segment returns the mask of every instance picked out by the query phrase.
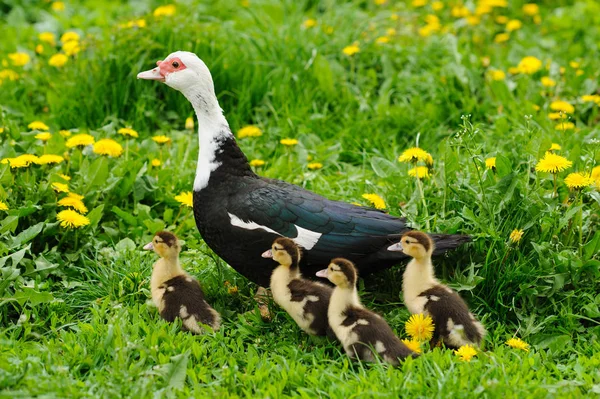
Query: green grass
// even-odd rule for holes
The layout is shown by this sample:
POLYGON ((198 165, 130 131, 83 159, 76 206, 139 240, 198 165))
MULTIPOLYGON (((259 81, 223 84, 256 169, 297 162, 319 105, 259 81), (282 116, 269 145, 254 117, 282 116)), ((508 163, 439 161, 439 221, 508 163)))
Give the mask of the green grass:
MULTIPOLYGON (((522 13, 520 0, 483 16, 476 26, 451 16, 450 5, 437 12, 443 29, 426 38, 417 33, 433 10, 401 2, 265 1, 190 1, 178 4, 175 16, 152 18, 157 2, 68 2, 64 11, 56 12, 47 3, 0 4, 0 62, 20 76, 15 81, 0 77, 0 159, 25 154, 68 154, 70 159, 58 165, 13 169, 0 163, 0 198, 10 209, 0 212, 0 396, 13 397, 191 397, 317 397, 582 397, 600 393, 600 258, 600 197, 596 187, 570 191, 563 181, 569 172, 589 173, 600 161, 598 105, 579 98, 599 91, 600 6, 594 1, 547 1, 540 5, 541 24, 522 13), (195 132, 183 128, 193 109, 181 95, 165 86, 135 79, 135 75, 176 49, 193 50, 210 66, 221 105, 234 132, 249 124, 260 126, 263 136, 238 141, 249 158, 267 161, 258 173, 293 182, 331 198, 368 205, 363 193, 378 193, 392 214, 406 216, 414 227, 438 232, 471 234, 475 242, 436 260, 436 274, 459 291, 490 331, 482 351, 472 362, 460 362, 451 351, 433 350, 398 367, 350 362, 335 343, 305 336, 287 315, 273 305, 274 322, 264 323, 257 314, 253 298, 256 288, 213 254, 198 235, 189 208, 181 208, 173 196, 191 189, 197 153, 195 132), (217 334, 198 337, 180 332, 180 326, 163 322, 149 303, 149 280, 154 256, 139 250, 157 229, 175 230, 186 243, 182 256, 187 270, 200 279, 210 301, 223 316, 224 326, 217 334), (141 136, 129 141, 127 155, 106 159, 87 150, 67 150, 60 129, 126 142, 117 129, 131 125, 141 136), (51 188, 59 173, 71 175, 70 191, 83 195, 91 224, 78 230, 58 226, 59 196, 51 188), (71 29, 80 33, 83 50, 60 68, 48 66, 48 59, 61 48, 44 44, 44 53, 35 55, 39 32, 52 31, 58 36, 71 29), (434 155, 432 178, 423 180, 424 201, 398 154, 417 144, 434 155), (574 165, 557 176, 557 197, 551 175, 533 169, 553 142, 574 165), (576 106, 569 119, 577 128, 562 132, 548 116, 551 102, 561 99, 576 106), (501 14, 524 22, 505 44, 494 43, 494 36, 505 29, 493 20, 501 14), (537 56, 545 66, 533 75, 508 73, 524 56, 537 56), (26 126, 35 119, 49 124, 53 137, 44 146, 26 126), (516 335, 532 344, 529 352, 511 350, 503 342, 516 335), (7 54, 27 51, 32 60, 24 67, 12 66, 7 54), (135 18, 145 18, 148 26, 137 30, 118 26, 135 18), (161 148, 150 139, 158 133, 171 137, 172 143, 161 148), (348 58, 341 49, 358 40, 361 52, 348 58), (490 68, 508 72, 505 81, 490 80, 490 68), (525 230, 518 245, 508 240, 513 229, 525 230), (397 32, 386 45, 375 42, 392 28, 397 32), (278 140, 297 137, 299 145, 285 149, 278 140), (484 160, 496 156, 496 171, 486 170, 484 160), (543 75, 558 82, 552 89, 541 85, 543 75), (315 28, 301 27, 307 18, 317 19, 315 28), (308 156, 324 168, 308 170, 308 156), (159 169, 149 165, 153 158, 163 159, 159 169), (239 290, 229 294, 225 281, 239 290)), ((402 266, 360 280, 363 302, 383 315, 401 337, 408 315, 400 294, 402 266)))

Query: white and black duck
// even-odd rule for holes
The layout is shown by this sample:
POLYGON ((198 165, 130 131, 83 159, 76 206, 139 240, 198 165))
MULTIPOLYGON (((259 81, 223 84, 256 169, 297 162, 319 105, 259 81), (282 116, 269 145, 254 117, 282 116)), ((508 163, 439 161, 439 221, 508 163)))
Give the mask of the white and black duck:
MULTIPOLYGON (((194 213, 198 230, 209 247, 229 264, 252 281, 264 286, 268 284, 275 264, 259 255, 279 236, 289 237, 305 249, 301 269, 310 277, 332 258, 343 256, 352 260, 363 274, 394 265, 407 256, 402 253, 387 251, 388 246, 400 239, 402 233, 409 230, 404 219, 395 217, 377 210, 328 199, 287 182, 261 177, 253 172, 246 157, 238 146, 216 97, 212 77, 205 63, 191 52, 177 51, 158 62, 156 68, 137 74, 138 78, 159 81, 181 92, 191 103, 198 119, 199 155, 193 189, 194 213)), ((468 236, 454 235, 438 235, 434 238, 439 254, 469 240, 468 236)))

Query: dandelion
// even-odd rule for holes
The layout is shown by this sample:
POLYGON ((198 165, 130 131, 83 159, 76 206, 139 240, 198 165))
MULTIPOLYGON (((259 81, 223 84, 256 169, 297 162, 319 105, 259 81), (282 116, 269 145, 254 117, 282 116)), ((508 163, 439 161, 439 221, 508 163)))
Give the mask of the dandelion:
POLYGON ((565 101, 559 100, 555 101, 553 101, 550 105, 550 109, 554 110, 555 111, 560 111, 564 112, 568 114, 573 114, 575 110, 573 105, 565 101))
POLYGON ((595 181, 595 186, 598 188, 600 188, 600 166, 597 166, 593 168, 590 176, 593 181, 595 181))
POLYGON ((2 201, 0 201, 0 211, 8 211, 9 209, 7 205, 2 201))
POLYGON ((570 173, 564 180, 565 184, 572 189, 579 189, 587 187, 593 185, 593 179, 580 173, 570 173))
POLYGON ((432 318, 429 316, 425 316, 421 313, 417 314, 413 314, 405 324, 405 329, 407 334, 412 337, 412 339, 419 341, 428 341, 432 338, 435 327, 432 318))
POLYGON ((532 16, 537 16, 535 15, 539 14, 539 7, 537 4, 533 3, 530 3, 523 5, 522 10, 523 11, 525 15, 532 16))
POLYGON ((40 165, 57 164, 61 163, 64 161, 64 157, 63 157, 59 155, 50 154, 46 154, 39 157, 36 163, 40 165))
POLYGON ((580 76, 584 74, 585 72, 586 71, 580 69, 576 71, 576 76, 580 76))
POLYGON ((412 339, 410 340, 406 339, 402 339, 402 342, 412 351, 419 354, 422 352, 419 341, 412 339))
POLYGON ((192 116, 186 118, 185 123, 185 129, 190 130, 194 130, 194 120, 192 116))
POLYGON ((429 153, 422 149, 418 147, 413 147, 406 150, 399 156, 398 161, 401 162, 410 162, 415 163, 419 161, 427 161, 429 153))
POLYGON ((294 146, 298 144, 298 140, 296 139, 289 138, 285 138, 280 140, 280 144, 284 145, 289 147, 294 146))
POLYGON ((237 135, 240 139, 248 137, 259 137, 263 134, 261 129, 256 126, 252 125, 248 125, 238 130, 237 135))
POLYGON ((509 240, 513 243, 519 243, 524 233, 524 231, 520 229, 515 229, 510 233, 509 238, 509 240))
POLYGON ((68 130, 59 130, 59 133, 61 136, 66 138, 71 136, 72 133, 68 130))
POLYGON ((124 127, 126 128, 121 128, 116 132, 126 137, 138 138, 139 136, 138 132, 128 127, 124 127))
POLYGON ((470 13, 470 11, 466 6, 462 5, 456 5, 458 6, 454 6, 451 10, 451 15, 456 18, 462 18, 467 17, 470 13))
POLYGON ((383 198, 376 194, 372 193, 367 193, 362 195, 362 199, 363 198, 371 202, 372 205, 377 209, 385 209, 386 207, 385 200, 384 202, 383 198))
POLYGON ((376 43, 379 44, 384 44, 389 43, 390 40, 389 37, 385 36, 381 36, 376 39, 376 43))
POLYGON ((562 148, 559 144, 555 143, 552 143, 550 148, 549 151, 557 151, 562 149, 562 148))
POLYGON ((312 162, 307 165, 308 169, 313 170, 317 170, 322 168, 323 166, 323 164, 318 162, 312 162))
POLYGON ((413 7, 417 7, 416 8, 425 6, 427 4, 428 0, 412 0, 411 4, 412 4, 413 7))
POLYGON ((71 148, 75 147, 82 148, 82 147, 94 144, 95 140, 94 137, 88 134, 76 134, 68 139, 66 143, 67 148, 71 148))
POLYGON ((59 192, 68 193, 69 191, 68 185, 63 183, 62 183, 55 182, 51 184, 52 188, 57 192, 59 192))
MULTIPOLYGON (((12 168, 13 164, 12 160, 16 161, 17 164, 23 164, 23 166, 28 166, 31 164, 37 164, 39 160, 39 159, 36 155, 30 154, 23 154, 15 158, 11 159, 11 166, 12 168)), ((16 166, 19 167, 21 166, 16 166)))
POLYGON ((74 193, 70 192, 67 195, 68 197, 80 200, 83 200, 84 198, 84 196, 74 193))
POLYGON ((506 344, 510 347, 515 349, 519 349, 524 351, 527 352, 529 351, 529 344, 519 338, 512 338, 508 340, 507 339, 506 344))
POLYGON ((533 56, 527 56, 522 59, 519 63, 517 67, 518 71, 522 73, 529 74, 534 74, 542 68, 542 61, 537 58, 533 56))
POLYGON ((506 74, 501 70, 491 70, 488 72, 488 76, 489 76, 491 80, 498 81, 504 80, 506 78, 506 74))
POLYGON ((5 70, 0 70, 0 85, 1 85, 3 80, 7 80, 14 81, 18 79, 19 75, 15 72, 11 70, 7 69, 3 69, 5 70))
POLYGON ((42 130, 46 131, 49 130, 49 127, 44 123, 40 121, 34 121, 27 125, 30 130, 42 130))
POLYGON ((16 52, 18 53, 14 53, 8 54, 8 57, 13 65, 19 67, 27 65, 30 61, 30 57, 28 53, 16 52))
POLYGON ((44 52, 44 48, 43 45, 39 44, 35 46, 35 52, 38 54, 42 54, 44 52))
POLYGON ((63 174, 58 174, 59 177, 66 181, 70 181, 71 179, 71 177, 67 175, 63 174))
POLYGON ((574 129, 575 127, 574 123, 570 122, 563 122, 555 126, 556 131, 557 130, 564 131, 574 129))
POLYGON ((82 214, 87 214, 88 210, 84 203, 79 199, 72 197, 67 196, 58 201, 58 205, 60 206, 73 208, 77 211, 82 214))
POLYGON ((133 20, 126 22, 128 23, 122 24, 119 26, 122 28, 142 28, 146 27, 147 24, 145 19, 136 19, 138 20, 133 20))
POLYGON ((157 160, 156 158, 151 160, 151 165, 154 167, 158 167, 160 166, 162 162, 158 159, 157 160))
POLYGON ((315 19, 309 18, 310 19, 306 19, 302 24, 303 28, 308 29, 309 29, 316 26, 317 25, 317 21, 315 19))
POLYGON ((93 148, 93 152, 100 155, 104 155, 114 157, 120 156, 123 152, 123 147, 117 142, 111 139, 101 139, 94 144, 93 148))
POLYGON ((61 222, 60 225, 65 228, 77 228, 85 226, 90 224, 90 220, 85 216, 80 214, 73 210, 63 210, 57 214, 57 220, 61 222))
POLYGON ((535 168, 539 172, 548 172, 554 174, 564 171, 572 166, 572 162, 565 158, 556 154, 550 152, 546 152, 543 158, 539 160, 535 168))
POLYGON ((345 55, 350 56, 352 56, 360 52, 360 48, 356 42, 354 44, 344 47, 342 51, 345 55))
POLYGON ((504 25, 508 23, 509 19, 508 17, 501 15, 500 15, 495 18, 495 22, 501 25, 504 25))
POLYGON ((36 140, 37 139, 40 140, 43 142, 45 142, 49 140, 52 136, 52 134, 48 132, 42 132, 44 133, 39 133, 34 136, 36 140))
POLYGON ((175 14, 176 10, 176 6, 172 4, 169 5, 161 6, 155 9, 153 13, 154 17, 158 17, 171 16, 175 14))
POLYGON ((522 22, 518 20, 514 19, 509 21, 508 21, 506 25, 506 29, 509 33, 510 32, 520 29, 522 26, 522 22))
POLYGON ((548 114, 549 119, 554 120, 562 119, 566 119, 567 117, 567 115, 565 113, 561 112, 552 112, 548 114))
POLYGON ((486 159, 485 160, 485 164, 487 169, 495 171, 496 167, 496 157, 491 157, 486 159))
POLYGON ((426 156, 425 163, 426 163, 428 167, 432 167, 434 163, 433 156, 432 158, 431 154, 427 153, 427 158, 426 156))
POLYGON ((444 3, 441 1, 436 1, 431 4, 431 6, 432 10, 437 11, 439 11, 443 9, 444 7, 444 3))
POLYGON ((178 195, 174 197, 174 199, 183 205, 187 206, 191 208, 193 207, 193 196, 192 192, 187 191, 189 192, 183 192, 178 195))
POLYGON ((476 356, 477 352, 473 346, 471 345, 464 345, 459 348, 459 349, 454 351, 455 355, 459 356, 460 360, 470 362, 473 357, 476 356))
POLYGON ((52 10, 58 12, 63 11, 65 10, 65 6, 64 2, 60 1, 54 1, 51 6, 52 10))
POLYGON ((260 159, 254 159, 250 161, 250 166, 255 167, 260 167, 265 165, 265 161, 260 159))
POLYGON ((584 95, 579 99, 583 102, 593 102, 600 105, 600 95, 584 95))
POLYGON ((54 33, 50 32, 43 32, 38 35, 39 40, 43 42, 47 43, 52 46, 55 46, 56 42, 56 38, 54 33))
POLYGON ((153 138, 151 139, 157 143, 157 144, 162 145, 166 144, 171 142, 171 139, 168 137, 164 135, 159 135, 151 137, 153 138))
POLYGON ((78 41, 80 40, 80 36, 78 33, 71 31, 67 32, 66 32, 61 36, 60 40, 63 44, 72 41, 78 41))
POLYGON ((11 168, 11 169, 29 167, 30 163, 23 159, 17 158, 6 158, 1 160, 0 163, 3 164, 9 164, 11 168))
POLYGON ((508 33, 498 33, 494 38, 494 42, 497 43, 502 43, 507 42, 510 38, 510 34, 508 33))
POLYGON ((72 56, 77 54, 81 51, 81 47, 78 41, 68 41, 68 42, 62 44, 62 49, 67 56, 72 56))
POLYGON ((420 179, 425 178, 429 178, 430 176, 428 167, 424 166, 418 166, 414 168, 413 168, 408 171, 408 175, 412 177, 415 177, 420 179))
POLYGON ((549 77, 546 76, 541 78, 541 82, 544 87, 552 87, 556 86, 556 81, 553 79, 549 77))

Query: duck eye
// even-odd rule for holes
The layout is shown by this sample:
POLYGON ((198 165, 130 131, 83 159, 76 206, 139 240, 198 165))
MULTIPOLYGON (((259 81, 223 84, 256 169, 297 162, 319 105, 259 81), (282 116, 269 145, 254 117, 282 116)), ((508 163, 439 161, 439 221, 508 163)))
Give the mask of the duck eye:
POLYGON ((178 68, 179 66, 179 62, 175 61, 174 62, 173 60, 172 65, 174 68, 178 68))

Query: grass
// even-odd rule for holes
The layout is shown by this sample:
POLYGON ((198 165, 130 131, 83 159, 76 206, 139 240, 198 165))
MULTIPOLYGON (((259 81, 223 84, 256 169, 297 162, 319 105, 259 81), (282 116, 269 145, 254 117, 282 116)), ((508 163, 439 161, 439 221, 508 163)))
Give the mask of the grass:
MULTIPOLYGON (((567 188, 564 178, 573 171, 589 174, 599 161, 598 104, 581 98, 598 92, 600 7, 593 1, 554 1, 540 4, 538 25, 517 0, 474 19, 456 18, 449 4, 439 11, 405 2, 257 1, 189 1, 178 4, 174 16, 152 17, 159 2, 67 2, 63 11, 53 10, 52 4, 1 4, 0 81, 0 159, 25 154, 64 154, 68 159, 57 165, 13 168, 0 163, 0 199, 9 209, 0 213, 0 397, 145 397, 152 396, 303 397, 586 397, 600 392, 600 334, 599 183, 580 190, 567 188), (195 52, 210 66, 221 105, 234 132, 247 125, 259 126, 263 136, 238 140, 247 157, 267 161, 258 173, 296 183, 330 198, 370 205, 361 195, 372 192, 382 197, 390 214, 406 216, 415 228, 472 235, 475 242, 436 260, 436 274, 459 291, 490 331, 483 350, 470 362, 462 362, 450 351, 436 349, 398 367, 350 362, 334 342, 308 337, 275 305, 273 323, 262 322, 252 299, 257 288, 216 257, 198 236, 190 210, 173 199, 178 193, 191 190, 196 158, 196 134, 183 126, 192 109, 181 95, 165 86, 135 79, 135 75, 178 48, 195 52), (217 334, 197 337, 180 332, 180 326, 163 322, 148 302, 150 270, 155 256, 139 251, 155 231, 164 228, 177 232, 185 242, 184 266, 201 281, 211 303, 224 317, 224 326, 217 334), (77 229, 62 228, 57 221, 59 195, 50 186, 54 182, 67 183, 71 191, 83 195, 91 225, 77 229), (67 148, 60 129, 114 139, 127 148, 127 155, 111 158, 67 148), (396 162, 403 150, 416 145, 433 154, 434 166, 420 183, 406 173, 413 166, 396 162), (553 142, 561 145, 559 153, 574 163, 555 177, 533 169, 553 142), (82 50, 59 68, 47 65, 51 55, 61 51, 60 34, 78 31, 82 50), (547 116, 558 99, 575 105, 567 119, 575 128, 563 131, 547 116), (542 68, 533 74, 508 72, 528 55, 542 60, 542 68), (523 21, 505 44, 493 39, 506 29, 497 16, 523 21), (26 126, 36 119, 48 124, 53 137, 44 144, 26 126), (515 335, 532 344, 529 352, 510 350, 504 342, 515 335), (428 14, 438 15, 441 28, 425 38, 419 30, 434 20, 428 14), (25 66, 15 66, 7 54, 25 51, 31 58, 25 66), (131 125, 141 137, 127 141, 116 130, 131 125), (56 45, 40 42, 38 32, 55 32, 56 45), (150 138, 161 133, 171 138, 171 143, 161 147, 150 138), (119 26, 137 18, 145 18, 144 29, 119 26), (346 57, 341 49, 357 41, 361 51, 346 57), (508 237, 515 228, 525 232, 520 242, 514 244, 508 237), (278 142, 286 137, 299 139, 299 145, 287 148, 278 142), (485 159, 496 156, 496 170, 485 169, 485 159), (506 72, 504 79, 492 80, 492 69, 506 72), (540 83, 546 75, 557 83, 551 88, 540 83), (323 169, 309 170, 309 162, 322 162, 323 169), (318 23, 313 27, 302 27, 310 17, 318 23), (153 159, 163 160, 159 167, 150 166, 153 159), (11 81, 6 70, 19 76, 11 81)), ((402 266, 360 279, 362 301, 382 314, 401 337, 408 315, 400 294, 402 266)))

